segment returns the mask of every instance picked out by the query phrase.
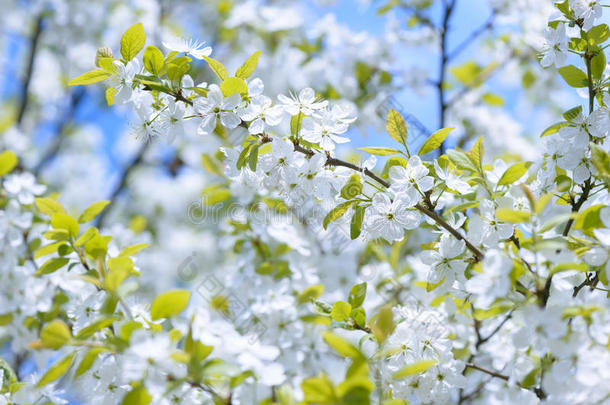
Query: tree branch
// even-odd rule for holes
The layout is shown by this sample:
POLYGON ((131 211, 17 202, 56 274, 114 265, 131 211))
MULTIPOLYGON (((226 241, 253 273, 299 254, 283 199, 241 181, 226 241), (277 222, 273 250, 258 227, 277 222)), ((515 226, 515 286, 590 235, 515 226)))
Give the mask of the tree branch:
POLYGON ((30 47, 27 65, 26 68, 26 72, 21 90, 20 101, 16 121, 17 126, 21 126, 28 103, 29 99, 29 89, 32 77, 36 53, 41 33, 43 29, 43 14, 41 14, 36 18, 35 28, 30 41, 30 47))
MULTIPOLYGON (((435 221, 438 225, 446 230, 459 240, 463 240, 468 248, 474 255, 476 260, 479 261, 484 258, 484 253, 466 238, 457 230, 450 225, 434 211, 425 207, 418 203, 415 208, 422 213, 435 221)), ((364 174, 377 182, 386 188, 390 188, 390 183, 380 177, 368 169, 356 165, 333 157, 328 157, 326 163, 327 165, 334 166, 339 166, 346 167, 364 174)), ((314 152, 297 144, 295 146, 295 150, 309 156, 313 156, 314 152)))
POLYGON ((104 224, 107 214, 110 212, 118 197, 124 189, 126 187, 128 178, 133 169, 139 165, 142 161, 143 157, 149 146, 151 142, 145 142, 141 147, 136 156, 123 170, 119 182, 112 193, 110 198, 110 202, 106 208, 96 219, 95 224, 96 227, 101 228, 104 224))

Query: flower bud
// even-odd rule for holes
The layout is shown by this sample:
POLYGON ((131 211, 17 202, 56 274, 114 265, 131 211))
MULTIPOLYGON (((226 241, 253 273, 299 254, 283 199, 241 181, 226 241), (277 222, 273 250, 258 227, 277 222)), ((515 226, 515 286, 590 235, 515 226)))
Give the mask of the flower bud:
POLYGON ((112 58, 113 56, 112 50, 108 47, 102 47, 97 49, 95 60, 95 65, 100 68, 99 61, 102 58, 112 58))

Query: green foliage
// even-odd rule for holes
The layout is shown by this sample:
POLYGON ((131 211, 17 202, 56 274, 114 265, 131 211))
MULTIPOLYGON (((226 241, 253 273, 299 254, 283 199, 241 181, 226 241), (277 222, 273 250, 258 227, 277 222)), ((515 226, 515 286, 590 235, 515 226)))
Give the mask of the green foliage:
POLYGON ((7 150, 0 153, 0 177, 5 175, 9 173, 17 166, 18 160, 16 155, 13 151, 7 150))
POLYGON ((203 57, 208 63, 210 67, 216 74, 223 81, 229 77, 227 69, 225 68, 223 64, 216 60, 206 56, 203 57))
POLYGON ((148 46, 145 51, 143 56, 143 60, 144 66, 147 71, 153 75, 159 75, 164 64, 164 59, 163 54, 157 47, 153 46, 148 46))
POLYGON ((456 128, 450 127, 448 128, 444 128, 437 131, 430 136, 424 143, 420 149, 418 153, 419 155, 423 155, 432 151, 440 147, 451 131, 456 128))
POLYGON ((400 379, 408 377, 417 374, 424 373, 438 363, 437 360, 422 360, 417 362, 410 364, 404 367, 395 373, 394 372, 393 379, 400 379))
POLYGON ((341 203, 331 210, 326 216, 323 221, 323 226, 325 230, 329 224, 335 221, 343 216, 347 211, 356 201, 347 201, 342 203, 341 203))
POLYGON ((136 56, 143 48, 145 44, 146 38, 144 30, 142 23, 137 23, 128 29, 124 34, 121 40, 121 54, 124 60, 128 62, 136 56))
POLYGON ((76 354, 76 352, 72 352, 61 360, 53 365, 49 369, 42 377, 36 386, 41 387, 50 383, 58 379, 65 374, 66 374, 69 369, 76 354))
POLYGON ((39 345, 41 348, 58 349, 67 344, 72 338, 71 332, 67 325, 62 320, 54 320, 43 327, 40 333, 40 340, 39 345))
POLYGON ((244 80, 248 78, 253 73, 257 66, 260 55, 261 55, 261 51, 257 51, 252 54, 240 68, 238 68, 235 74, 236 77, 244 80))
POLYGON ((91 221, 97 217, 111 201, 100 201, 95 203, 94 203, 87 208, 83 212, 78 219, 78 223, 82 224, 91 221))
POLYGON ((105 70, 100 69, 96 69, 85 73, 75 78, 71 79, 68 83, 69 86, 83 85, 87 85, 97 83, 105 80, 112 75, 105 70))
POLYGON ((387 118, 386 129, 391 137, 398 142, 406 146, 407 132, 407 127, 404 118, 395 109, 390 109, 387 118))
POLYGON ((241 94, 246 95, 248 92, 248 88, 246 83, 243 78, 235 77, 230 77, 223 80, 220 86, 222 92, 225 97, 228 97, 234 94, 241 94))
POLYGON ((401 153, 400 151, 392 148, 384 147, 363 147, 358 149, 374 155, 386 156, 393 155, 401 153))
POLYGON ((158 320, 164 318, 168 318, 176 315, 183 311, 187 306, 190 299, 190 292, 186 290, 173 290, 161 294, 153 301, 150 312, 151 312, 151 320, 158 320))
POLYGON ((558 69, 559 73, 563 78, 567 84, 573 87, 588 87, 588 81, 586 73, 581 70, 573 65, 568 65, 558 69))
POLYGON ((509 167, 503 174, 499 180, 497 184, 500 185, 509 185, 520 179, 527 171, 531 165, 531 162, 518 162, 509 167))

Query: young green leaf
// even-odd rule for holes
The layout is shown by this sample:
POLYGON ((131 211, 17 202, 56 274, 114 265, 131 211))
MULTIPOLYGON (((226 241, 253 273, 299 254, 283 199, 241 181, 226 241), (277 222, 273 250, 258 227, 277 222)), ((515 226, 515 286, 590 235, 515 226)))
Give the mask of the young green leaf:
POLYGON ((161 294, 153 301, 150 312, 151 312, 151 318, 153 321, 173 316, 179 314, 187 307, 190 297, 190 292, 186 290, 173 290, 161 294))
POLYGON ((579 69, 573 65, 568 65, 558 69, 559 74, 563 77, 567 84, 573 87, 588 87, 588 81, 586 73, 579 69))
POLYGON ((164 62, 164 58, 162 53, 157 47, 153 46, 148 46, 145 51, 143 57, 143 61, 145 69, 149 72, 154 75, 158 75, 163 67, 164 62))
POLYGON ((220 88, 224 96, 228 97, 234 94, 247 94, 248 90, 247 84, 243 79, 236 77, 227 78, 221 83, 220 88))
POLYGON ((519 162, 514 164, 505 171, 501 177, 497 184, 500 185, 509 185, 520 179, 528 170, 532 163, 530 162, 519 162))
POLYGON ((38 382, 37 387, 41 387, 50 383, 58 379, 66 373, 69 369, 76 354, 76 352, 72 352, 72 353, 65 357, 61 360, 53 365, 49 369, 42 377, 38 382))
POLYGON ((440 147, 449 134, 454 128, 449 126, 448 128, 444 128, 439 130, 434 133, 427 139, 419 150, 418 155, 422 155, 430 152, 440 147))
POLYGON ((259 58, 261 54, 261 51, 257 51, 251 55, 241 67, 236 70, 235 76, 242 79, 246 79, 253 73, 257 66, 259 58))
POLYGON ((70 80, 68 83, 69 86, 86 85, 95 83, 103 81, 112 75, 108 72, 100 69, 95 69, 97 70, 90 71, 70 80))
POLYGON ((404 118, 395 109, 390 109, 387 118, 386 129, 391 137, 398 142, 404 145, 406 141, 407 137, 407 127, 404 118))
POLYGON ((400 151, 392 148, 382 147, 363 147, 358 149, 374 155, 386 156, 398 154, 400 153, 400 151))
POLYGON ((408 365, 404 367, 395 373, 394 372, 393 379, 400 379, 408 377, 417 374, 423 373, 431 368, 437 364, 437 360, 434 360, 422 360, 408 365))
POLYGON ((203 57, 208 63, 210 67, 216 74, 223 81, 229 77, 227 69, 226 69, 222 63, 214 59, 207 56, 203 56, 203 57))
POLYGON ((53 349, 57 350, 69 342, 71 338, 71 333, 69 328, 63 321, 59 320, 54 320, 43 327, 40 333, 41 347, 46 348, 53 349))
POLYGON ((323 224, 324 229, 326 229, 329 223, 333 222, 342 217, 349 208, 356 201, 347 201, 338 205, 329 212, 324 219, 323 224))
POLYGON ((349 319, 352 307, 349 303, 341 301, 337 301, 334 305, 331 312, 331 318, 336 321, 340 322, 349 319))
POLYGON ((82 224, 90 221, 97 217, 111 201, 100 201, 94 203, 87 208, 78 218, 78 222, 82 224))
POLYGON ((141 51, 145 44, 146 38, 144 30, 142 23, 137 23, 128 29, 124 34, 121 40, 121 54, 124 60, 128 62, 132 59, 141 51))
POLYGON ((13 170, 16 166, 18 162, 18 158, 14 152, 9 150, 0 153, 0 176, 4 176, 13 170))

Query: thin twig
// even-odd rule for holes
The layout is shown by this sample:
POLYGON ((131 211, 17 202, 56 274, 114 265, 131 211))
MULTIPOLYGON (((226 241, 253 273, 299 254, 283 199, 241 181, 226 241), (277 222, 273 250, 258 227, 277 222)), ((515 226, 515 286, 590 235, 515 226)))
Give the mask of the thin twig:
POLYGON ((112 193, 110 199, 109 197, 110 202, 104 211, 96 218, 95 225, 96 227, 101 228, 104 224, 105 219, 108 214, 115 203, 118 197, 127 185, 127 181, 130 174, 142 161, 143 157, 149 146, 151 142, 145 142, 141 147, 136 156, 123 170, 119 182, 112 193))

